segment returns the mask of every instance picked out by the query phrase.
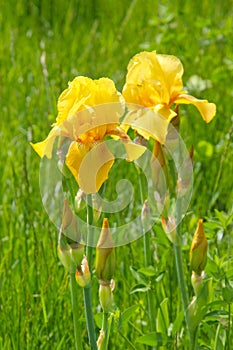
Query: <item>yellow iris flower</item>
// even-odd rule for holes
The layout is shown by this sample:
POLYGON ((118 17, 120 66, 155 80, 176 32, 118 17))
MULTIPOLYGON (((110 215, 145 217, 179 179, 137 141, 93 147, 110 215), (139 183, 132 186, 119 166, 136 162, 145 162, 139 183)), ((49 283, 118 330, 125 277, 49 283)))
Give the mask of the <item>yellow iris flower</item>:
MULTIPOLYGON (((176 114, 170 107, 174 104, 192 104, 197 108, 205 122, 209 123, 212 120, 216 113, 216 105, 205 100, 200 100, 188 94, 183 89, 182 77, 183 73, 183 65, 177 57, 170 55, 157 54, 155 50, 151 52, 142 52, 134 56, 130 61, 128 65, 128 71, 122 93, 127 103, 143 106, 149 108, 170 121, 176 114)), ((137 124, 132 126, 147 139, 150 135, 148 128, 148 118, 144 118, 142 111, 140 115, 133 113, 129 113, 124 122, 126 124, 135 123, 137 124), (140 129, 144 130, 143 135, 140 129), (148 133, 144 132, 148 129, 148 133)))
POLYGON ((128 161, 132 161, 138 158, 145 151, 144 147, 133 143, 120 127, 119 119, 125 112, 124 100, 121 95, 116 89, 113 81, 107 78, 102 78, 95 80, 85 77, 79 76, 69 83, 69 87, 61 94, 58 100, 58 115, 48 136, 44 141, 34 144, 30 143, 34 149, 41 157, 45 156, 51 159, 55 138, 62 137, 72 140, 65 158, 65 163, 74 176, 80 187, 86 194, 97 192, 100 188, 104 181, 108 178, 108 174, 114 162, 114 155, 110 152, 104 139, 107 135, 122 141, 125 147, 128 161))

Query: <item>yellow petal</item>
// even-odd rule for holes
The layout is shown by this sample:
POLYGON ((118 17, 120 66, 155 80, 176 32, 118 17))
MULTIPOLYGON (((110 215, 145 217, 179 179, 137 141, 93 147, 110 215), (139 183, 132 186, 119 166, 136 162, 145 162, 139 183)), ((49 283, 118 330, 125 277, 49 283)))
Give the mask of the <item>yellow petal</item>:
POLYGON ((105 143, 101 142, 95 145, 86 145, 75 142, 73 142, 70 146, 66 159, 66 164, 70 170, 73 174, 80 187, 84 193, 88 194, 97 192, 108 177, 108 174, 114 162, 114 158, 112 154, 108 149, 105 143))
POLYGON ((157 59, 161 67, 161 69, 164 75, 164 79, 167 89, 169 96, 170 101, 172 101, 175 96, 182 90, 183 86, 182 79, 183 71, 183 67, 181 61, 176 57, 172 55, 157 54, 157 59))
POLYGON ((135 110, 128 113, 125 118, 122 124, 124 128, 124 126, 129 126, 134 129, 142 136, 146 139, 152 138, 155 139, 161 143, 165 143, 169 121, 162 115, 155 111, 148 109, 138 109, 140 110, 135 110))
POLYGON ((60 129, 57 127, 53 127, 46 139, 43 141, 39 142, 35 144, 31 143, 30 144, 33 148, 38 154, 42 159, 43 156, 47 156, 49 158, 51 158, 52 154, 53 145, 56 137, 60 135, 61 133, 60 129))
POLYGON ((151 52, 142 52, 134 56, 131 60, 128 66, 128 72, 126 78, 126 83, 123 88, 123 95, 127 102, 139 104, 148 107, 152 107, 158 104, 164 104, 168 106, 172 103, 173 99, 178 95, 183 86, 182 81, 183 67, 180 61, 177 57, 169 55, 157 55, 155 50, 151 52))
POLYGON ((75 78, 72 82, 69 82, 69 86, 60 96, 58 100, 58 114, 55 125, 59 125, 69 118, 74 116, 78 112, 89 107, 91 107, 102 104, 114 102, 121 102, 122 98, 121 94, 116 90, 114 83, 111 79, 105 78, 101 78, 97 80, 93 80, 87 77, 80 76, 75 78))
POLYGON ((195 106, 197 108, 201 115, 203 119, 206 123, 209 123, 214 117, 216 113, 216 106, 214 103, 210 103, 206 100, 200 100, 190 95, 182 94, 183 95, 179 95, 177 99, 176 98, 175 103, 180 104, 191 104, 195 106))
POLYGON ((147 148, 141 145, 133 143, 133 142, 129 140, 125 141, 122 140, 126 151, 127 156, 126 160, 129 161, 133 161, 137 159, 145 152, 147 148))

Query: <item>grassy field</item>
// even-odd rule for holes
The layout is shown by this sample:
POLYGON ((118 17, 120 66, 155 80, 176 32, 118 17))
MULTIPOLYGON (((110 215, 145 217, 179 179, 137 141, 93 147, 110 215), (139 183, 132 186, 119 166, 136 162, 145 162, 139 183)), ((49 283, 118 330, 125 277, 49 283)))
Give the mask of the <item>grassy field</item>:
MULTIPOLYGON (((188 147, 193 144, 195 149, 194 166, 194 190, 188 214, 183 221, 183 247, 186 275, 188 280, 189 294, 193 294, 190 281, 189 248, 198 219, 204 218, 209 247, 206 271, 213 279, 213 301, 199 328, 198 341, 200 349, 220 350, 233 348, 232 310, 233 280, 232 239, 233 199, 233 144, 232 140, 233 56, 233 8, 230 0, 214 1, 152 1, 127 0, 123 2, 114 0, 47 1, 41 0, 8 0, 0 3, 0 104, 1 108, 0 153, 1 184, 0 191, 0 350, 74 349, 74 342, 69 283, 69 276, 57 258, 57 229, 49 219, 41 202, 39 182, 39 170, 40 160, 28 143, 44 139, 57 114, 56 104, 58 96, 67 86, 67 82, 79 74, 94 78, 105 76, 113 79, 118 89, 122 89, 129 60, 136 53, 145 50, 175 55, 180 58, 184 66, 184 84, 195 97, 207 99, 217 105, 217 115, 210 124, 206 125, 192 106, 182 106, 182 136, 188 147)), ((132 243, 116 249, 117 266, 115 275, 116 287, 114 294, 116 309, 111 335, 109 349, 146 349, 150 347, 140 342, 140 337, 149 333, 146 311, 146 294, 142 291, 130 293, 139 282, 135 277, 144 263, 142 243, 140 239, 132 243)), ((157 274, 149 279, 156 296, 155 303, 157 322, 161 317, 161 309, 166 310, 166 320, 163 327, 158 327, 161 338, 160 349, 188 349, 187 334, 182 316, 178 317, 182 309, 171 244, 162 231, 161 226, 156 226, 150 253, 157 258, 152 261, 157 274)), ((92 291, 97 332, 100 325, 98 293, 98 281, 94 278, 92 291)), ((85 349, 89 349, 83 311, 83 336, 85 349)), ((81 313, 83 310, 82 293, 80 288, 79 301, 81 313)))

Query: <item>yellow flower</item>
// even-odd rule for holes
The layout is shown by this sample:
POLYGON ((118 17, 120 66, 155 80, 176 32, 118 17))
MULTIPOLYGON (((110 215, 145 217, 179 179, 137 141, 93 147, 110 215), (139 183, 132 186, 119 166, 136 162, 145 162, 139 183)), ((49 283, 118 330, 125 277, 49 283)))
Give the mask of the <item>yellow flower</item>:
POLYGON ((93 80, 89 78, 80 76, 69 83, 69 87, 62 93, 58 100, 58 115, 55 123, 47 138, 43 141, 35 144, 31 144, 34 149, 41 157, 45 156, 51 159, 55 138, 60 137, 68 138, 71 142, 67 153, 65 157, 65 163, 75 178, 83 192, 87 194, 97 192, 103 183, 108 178, 108 174, 114 162, 114 156, 109 150, 103 139, 107 136, 111 136, 116 139, 120 139, 124 144, 126 150, 128 162, 136 159, 145 151, 144 147, 134 144, 124 132, 119 127, 119 119, 124 113, 125 109, 123 97, 116 89, 113 81, 107 78, 101 78, 97 80, 93 80))
MULTIPOLYGON (((130 61, 128 67, 128 72, 126 78, 126 82, 123 88, 123 95, 127 103, 131 104, 140 105, 149 108, 163 116, 170 121, 177 113, 171 109, 173 104, 193 104, 198 110, 204 120, 208 123, 212 120, 216 112, 216 105, 205 100, 200 100, 188 94, 183 89, 182 77, 183 73, 183 65, 177 57, 170 55, 156 54, 156 50, 151 52, 142 52, 134 56, 130 61)), ((139 123, 143 129, 148 127, 148 122, 144 123, 143 114, 139 123)))

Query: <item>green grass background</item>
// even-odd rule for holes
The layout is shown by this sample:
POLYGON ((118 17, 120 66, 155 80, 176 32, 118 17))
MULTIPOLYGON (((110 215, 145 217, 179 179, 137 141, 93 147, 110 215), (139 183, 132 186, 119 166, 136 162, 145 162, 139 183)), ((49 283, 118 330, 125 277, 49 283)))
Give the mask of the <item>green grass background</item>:
MULTIPOLYGON (((215 304, 211 306, 212 314, 202 322, 199 333, 199 346, 203 349, 230 349, 230 334, 233 338, 231 298, 226 298, 226 292, 232 293, 233 266, 232 261, 232 243, 233 183, 232 101, 233 95, 233 13, 231 1, 184 1, 94 0, 79 1, 9 0, 0 2, 0 151, 0 330, 0 349, 74 349, 72 318, 69 290, 69 279, 57 257, 57 230, 50 221, 41 203, 39 184, 39 168, 40 160, 28 143, 43 140, 56 116, 56 102, 59 95, 67 86, 67 82, 79 74, 95 78, 107 76, 114 80, 118 89, 123 87, 128 60, 137 52, 156 49, 158 53, 174 54, 181 59, 185 71, 183 80, 190 93, 198 97, 207 99, 217 104, 217 116, 208 126, 204 123, 194 108, 190 106, 182 107, 182 136, 189 147, 192 143, 195 149, 194 180, 194 192, 188 214, 184 221, 184 254, 187 276, 189 276, 188 249, 198 218, 205 217, 207 234, 209 242, 209 260, 207 271, 213 278, 215 304)), ((137 344, 134 339, 149 332, 145 307, 146 299, 144 293, 129 294, 136 281, 130 270, 131 265, 137 269, 143 266, 142 241, 117 249, 117 261, 115 301, 121 312, 133 305, 138 305, 130 319, 119 330, 116 320, 109 349, 147 349, 146 345, 137 344)), ((158 226, 151 250, 157 249, 157 259, 154 263, 158 275, 164 271, 162 280, 151 282, 156 291, 156 311, 162 301, 168 298, 167 311, 170 325, 174 322, 182 307, 177 282, 171 245, 158 226)), ((168 341, 164 349, 188 349, 187 336, 182 322, 175 334, 166 329, 164 336, 168 341)), ((94 279, 93 300, 96 315, 98 303, 97 291, 98 283, 94 279)), ((83 339, 87 343, 87 334, 83 326, 83 339)), ((84 308, 80 291, 80 309, 84 308)))

